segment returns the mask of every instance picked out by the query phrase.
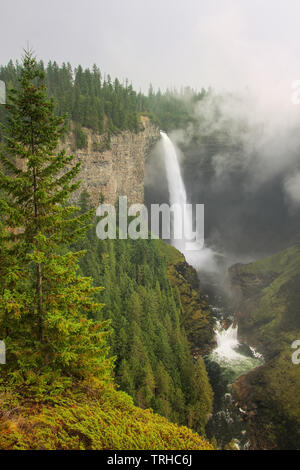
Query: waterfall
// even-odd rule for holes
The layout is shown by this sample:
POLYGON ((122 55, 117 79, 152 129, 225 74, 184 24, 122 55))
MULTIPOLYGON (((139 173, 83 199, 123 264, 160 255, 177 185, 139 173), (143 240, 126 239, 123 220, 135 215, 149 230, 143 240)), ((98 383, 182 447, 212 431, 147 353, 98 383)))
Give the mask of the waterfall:
MULTIPOLYGON (((192 211, 187 209, 187 197, 185 185, 182 177, 176 148, 169 137, 165 132, 160 131, 164 150, 164 157, 167 179, 170 205, 177 204, 181 208, 183 220, 183 224, 186 229, 181 240, 171 239, 172 245, 183 253, 188 263, 198 270, 208 271, 209 266, 215 274, 218 268, 214 264, 214 257, 215 253, 210 248, 201 248, 197 251, 190 251, 187 249, 188 241, 191 241, 192 223, 192 211)), ((243 363, 247 369, 249 362, 253 363, 253 359, 240 354, 237 350, 240 345, 237 336, 238 333, 237 328, 232 325, 225 329, 222 327, 221 323, 217 321, 217 325, 215 330, 217 345, 213 352, 214 359, 218 362, 225 363, 230 362, 239 366, 243 363)), ((174 216, 173 221, 173 235, 180 227, 176 226, 182 223, 180 219, 174 216)), ((256 356, 253 355, 255 363, 256 356)))
MULTIPOLYGON (((165 132, 161 131, 161 135, 164 149, 164 158, 167 178, 169 195, 169 201, 171 206, 174 204, 178 205, 181 209, 182 217, 174 217, 172 221, 173 237, 175 233, 180 233, 181 228, 181 223, 183 220, 183 228, 185 228, 185 233, 189 233, 192 229, 192 213, 186 209, 187 199, 186 191, 181 172, 176 149, 171 140, 165 132)), ((172 244, 183 253, 185 250, 185 245, 186 241, 184 235, 183 235, 181 240, 172 239, 172 244)))
POLYGON ((165 164, 166 168, 168 185, 170 200, 170 205, 176 203, 182 206, 187 203, 187 199, 186 192, 183 180, 181 174, 179 163, 176 150, 174 145, 171 140, 165 132, 161 131, 160 132, 162 139, 165 152, 165 164))
POLYGON ((222 325, 221 320, 216 320, 215 336, 216 338, 217 346, 211 354, 212 359, 220 364, 222 364, 234 368, 237 376, 241 373, 245 372, 262 363, 263 361, 263 356, 256 352, 254 348, 249 348, 249 356, 237 351, 241 345, 238 339, 238 327, 231 324, 226 330, 222 325))
POLYGON ((223 328, 219 325, 217 325, 217 329, 215 331, 216 335, 217 347, 214 351, 219 357, 230 360, 234 360, 243 359, 243 357, 241 354, 237 353, 235 349, 239 346, 239 342, 237 336, 238 328, 231 325, 226 329, 223 328))
POLYGON ((195 234, 193 234, 193 216, 191 206, 187 205, 187 197, 186 190, 180 168, 179 161, 176 149, 173 143, 169 137, 165 132, 161 131, 162 140, 164 152, 164 160, 166 171, 169 195, 169 202, 171 206, 175 204, 181 207, 182 215, 181 220, 174 216, 172 225, 173 233, 180 232, 181 221, 184 229, 182 239, 178 240, 171 237, 171 244, 183 253, 188 263, 192 265, 195 269, 210 272, 217 272, 217 268, 214 257, 215 253, 210 248, 204 247, 195 240, 195 234))
MULTIPOLYGON (((202 246, 190 252, 188 244, 191 240, 192 222, 192 211, 187 208, 187 195, 180 168, 178 156, 174 145, 166 133, 161 131, 161 135, 164 152, 164 159, 169 195, 169 202, 171 206, 175 204, 181 207, 184 228, 184 235, 180 241, 171 237, 171 244, 183 253, 188 263, 201 273, 211 273, 216 278, 218 271, 218 266, 215 260, 216 253, 211 249, 202 246)), ((231 324, 226 330, 223 326, 224 315, 218 307, 214 309, 220 313, 215 319, 216 323, 215 334, 217 346, 206 358, 207 364, 216 363, 220 366, 216 375, 214 367, 210 371, 210 380, 221 390, 241 375, 249 371, 263 362, 263 358, 253 348, 249 349, 251 355, 247 356, 237 351, 242 347, 238 340, 238 328, 231 324)), ((211 436, 217 436, 221 444, 226 444, 234 438, 241 448, 247 448, 248 442, 244 422, 241 417, 244 411, 236 407, 230 393, 227 392, 219 401, 214 403, 214 412, 208 424, 211 436)), ((175 225, 182 222, 174 216, 173 221, 173 237, 179 227, 175 225)))
MULTIPOLYGON (((186 207, 187 201, 187 195, 181 172, 177 153, 174 145, 169 137, 165 132, 161 131, 161 135, 164 149, 164 159, 166 171, 169 194, 169 199, 170 205, 176 204, 181 207, 185 228, 187 223, 188 240, 190 240, 190 232, 192 229, 192 211, 188 211, 186 207)), ((237 338, 237 329, 232 325, 226 330, 219 324, 216 329, 215 334, 216 332, 217 347, 214 352, 222 360, 238 360, 244 358, 234 350, 240 345, 237 338)), ((172 244, 185 255, 188 262, 197 269, 203 265, 211 263, 213 252, 206 248, 191 252, 186 249, 187 245, 186 243, 187 239, 183 237, 182 240, 171 240, 172 244)), ((175 225, 181 222, 178 218, 174 217, 173 222, 173 235, 178 227, 175 225)))

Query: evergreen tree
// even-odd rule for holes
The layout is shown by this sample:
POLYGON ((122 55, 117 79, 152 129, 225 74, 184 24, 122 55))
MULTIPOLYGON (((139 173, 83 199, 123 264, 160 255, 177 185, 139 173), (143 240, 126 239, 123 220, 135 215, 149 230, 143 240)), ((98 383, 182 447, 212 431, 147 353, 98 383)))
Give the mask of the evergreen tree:
POLYGON ((211 388, 203 359, 200 357, 197 361, 194 367, 195 371, 193 375, 193 379, 192 395, 193 405, 190 405, 188 413, 188 421, 189 425, 198 431, 204 433, 205 431, 205 426, 207 422, 208 414, 208 410, 212 410, 213 398, 213 393, 211 388))
MULTIPOLYGON (((157 249, 164 242, 151 240, 100 240, 96 238, 94 226, 82 244, 77 245, 77 249, 85 248, 87 252, 80 262, 82 272, 95 277, 97 284, 104 285, 103 299, 105 306, 101 313, 112 321, 113 333, 109 338, 111 349, 116 358, 115 378, 121 389, 132 395, 136 404, 144 408, 152 407, 155 412, 163 414, 176 422, 183 424, 191 423, 195 429, 202 428, 211 410, 212 403, 208 396, 211 391, 205 367, 195 366, 182 320, 182 308, 179 289, 171 287, 165 261, 157 249)), ((84 209, 88 208, 88 196, 83 193, 81 204, 84 209)))
MULTIPOLYGON (((0 173, 0 184, 5 196, 0 199, 1 219, 0 259, 6 259, 0 270, 0 337, 4 339, 7 347, 7 364, 1 377, 23 387, 29 385, 32 393, 36 386, 41 393, 45 387, 64 387, 74 378, 78 380, 95 377, 102 381, 110 380, 111 360, 107 358, 106 330, 108 324, 91 321, 86 317, 102 307, 93 300, 100 289, 92 286, 91 279, 79 276, 77 272, 79 259, 82 253, 68 251, 69 245, 84 235, 89 214, 78 213, 78 209, 68 205, 69 196, 79 185, 73 181, 80 169, 79 163, 72 167, 73 156, 67 156, 63 150, 55 155, 58 141, 65 131, 63 118, 54 116, 54 102, 47 98, 44 83, 44 74, 31 53, 26 51, 19 79, 19 88, 10 91, 8 105, 9 118, 5 131, 4 149, 0 157, 5 170, 0 173)), ((55 76, 56 70, 55 64, 52 70, 55 76)))

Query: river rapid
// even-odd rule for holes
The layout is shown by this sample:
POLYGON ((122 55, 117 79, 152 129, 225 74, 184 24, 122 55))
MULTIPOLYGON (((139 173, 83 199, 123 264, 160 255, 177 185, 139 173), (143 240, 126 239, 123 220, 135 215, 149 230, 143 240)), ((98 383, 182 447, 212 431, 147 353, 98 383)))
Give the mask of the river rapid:
MULTIPOLYGON (((234 318, 231 310, 228 306, 220 284, 220 272, 226 264, 225 256, 202 246, 195 250, 195 242, 192 250, 188 250, 193 223, 192 211, 187 209, 187 194, 180 167, 177 148, 166 133, 161 130, 161 136, 164 152, 164 159, 167 178, 170 205, 177 205, 181 210, 185 225, 189 228, 187 238, 177 239, 171 239, 171 244, 184 254, 187 261, 197 270, 203 290, 208 293, 208 299, 215 318, 215 332, 216 346, 212 352, 204 358, 210 381, 214 391, 214 403, 213 412, 207 426, 207 437, 216 439, 219 448, 226 448, 230 442, 232 447, 239 449, 249 449, 249 442, 247 432, 247 425, 246 412, 237 406, 231 392, 231 385, 239 376, 248 372, 263 363, 263 357, 252 348, 240 342, 238 338, 238 328, 234 323, 234 318), (207 266, 210 266, 210 275, 207 275, 207 266)), ((174 233, 179 232, 181 221, 178 217, 173 220, 174 233)))
POLYGON ((231 310, 223 296, 219 295, 209 295, 210 306, 213 312, 215 320, 215 334, 216 346, 211 353, 204 358, 210 381, 214 391, 214 401, 213 412, 207 425, 207 436, 211 438, 215 437, 219 448, 226 448, 230 442, 232 448, 246 450, 250 448, 247 425, 247 412, 238 406, 234 399, 232 392, 232 383, 240 376, 263 364, 264 360, 262 355, 257 352, 254 348, 239 341, 238 336, 238 327, 234 322, 234 318, 231 310))

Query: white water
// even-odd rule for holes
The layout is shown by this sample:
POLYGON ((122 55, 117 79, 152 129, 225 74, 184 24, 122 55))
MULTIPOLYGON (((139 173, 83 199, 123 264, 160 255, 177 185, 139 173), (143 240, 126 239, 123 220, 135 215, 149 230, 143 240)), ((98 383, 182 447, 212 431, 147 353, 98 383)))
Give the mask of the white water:
POLYGON ((163 142, 165 153, 165 163, 167 175, 168 187, 170 199, 170 204, 178 203, 179 205, 183 206, 187 203, 187 199, 186 192, 182 177, 176 150, 174 145, 166 133, 160 130, 160 132, 163 142))
MULTIPOLYGON (((185 187, 182 177, 176 149, 174 145, 166 133, 161 131, 160 133, 162 138, 164 149, 164 158, 167 177, 170 205, 176 204, 181 208, 182 214, 182 218, 174 217, 173 222, 173 234, 181 232, 181 226, 179 226, 182 219, 184 221, 184 225, 187 224, 188 229, 192 230, 192 220, 191 213, 186 210, 187 198, 185 187)), ((172 244, 182 252, 185 250, 185 245, 184 234, 181 240, 172 239, 172 244)))
POLYGON ((246 372, 261 364, 264 358, 253 348, 250 348, 252 353, 252 357, 237 352, 237 348, 241 345, 238 339, 238 327, 231 324, 227 329, 223 328, 219 320, 217 320, 215 331, 217 346, 210 355, 211 359, 219 363, 221 366, 232 369, 233 375, 231 376, 236 378, 241 374, 246 372))
POLYGON ((219 324, 215 331, 216 335, 217 347, 213 352, 221 358, 233 361, 238 360, 245 359, 241 354, 237 353, 235 349, 239 346, 239 342, 237 338, 238 328, 230 325, 228 329, 221 328, 219 324))
MULTIPOLYGON (((188 263, 198 270, 203 269, 206 271, 216 272, 217 268, 214 258, 214 252, 208 248, 200 246, 200 248, 195 250, 197 243, 193 234, 193 219, 191 207, 185 207, 188 203, 186 191, 182 176, 177 152, 173 143, 169 137, 164 131, 160 132, 164 149, 164 160, 166 171, 169 195, 169 202, 171 206, 175 204, 180 206, 182 212, 183 228, 182 239, 178 240, 171 236, 171 244, 183 253, 188 263), (192 244, 194 248, 190 249, 192 244)), ((173 220, 173 233, 180 233, 180 221, 176 216, 173 220)))

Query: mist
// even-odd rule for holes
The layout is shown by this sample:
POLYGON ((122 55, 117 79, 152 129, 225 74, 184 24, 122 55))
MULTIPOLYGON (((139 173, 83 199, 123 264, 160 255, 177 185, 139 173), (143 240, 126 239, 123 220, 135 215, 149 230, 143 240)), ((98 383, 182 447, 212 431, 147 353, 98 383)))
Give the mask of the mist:
POLYGON ((300 4, 297 0, 267 0, 263 1, 217 0, 153 0, 149 2, 145 0, 90 0, 85 3, 79 0, 69 0, 46 2, 35 0, 1 0, 0 30, 1 58, 2 65, 11 60, 20 60, 24 47, 30 46, 36 53, 39 59, 70 63, 75 66, 91 67, 95 62, 103 72, 122 79, 128 78, 136 88, 147 92, 150 82, 157 88, 189 86, 198 89, 210 86, 220 91, 242 90, 246 87, 255 88, 266 99, 274 100, 274 90, 281 88, 286 90, 288 100, 291 81, 300 78, 300 65, 298 57, 300 4))
MULTIPOLYGON (((208 271, 214 271, 237 262, 248 262, 273 253, 298 241, 300 231, 300 136, 299 132, 300 118, 299 109, 290 103, 284 107, 279 99, 269 107, 261 101, 260 95, 246 90, 239 93, 222 93, 210 92, 195 105, 190 104, 193 121, 186 129, 179 129, 171 132, 170 136, 181 152, 181 166, 189 202, 196 204, 205 203, 205 240, 206 252, 192 264, 199 264, 199 268, 208 271)), ((164 156, 159 143, 152 153, 147 165, 146 198, 148 205, 152 202, 168 202, 163 162, 164 156)))

